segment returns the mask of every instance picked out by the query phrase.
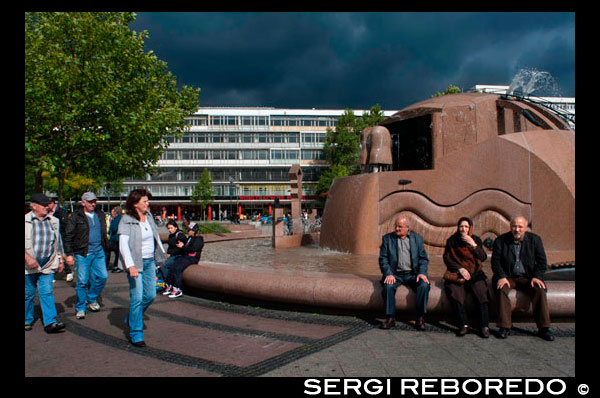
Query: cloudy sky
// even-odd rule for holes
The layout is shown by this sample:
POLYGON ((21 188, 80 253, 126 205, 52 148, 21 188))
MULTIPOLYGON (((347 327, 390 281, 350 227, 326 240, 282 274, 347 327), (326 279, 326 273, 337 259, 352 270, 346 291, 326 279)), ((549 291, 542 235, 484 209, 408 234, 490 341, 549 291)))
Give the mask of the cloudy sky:
POLYGON ((306 108, 367 109, 376 104, 387 110, 397 110, 427 98, 453 84, 467 91, 476 84, 509 85, 520 70, 536 70, 550 73, 553 91, 565 97, 575 97, 575 13, 257 13, 162 13, 140 12, 130 28, 136 31, 147 30, 150 36, 145 45, 166 63, 180 84, 201 88, 199 106, 268 106, 282 108, 306 108))

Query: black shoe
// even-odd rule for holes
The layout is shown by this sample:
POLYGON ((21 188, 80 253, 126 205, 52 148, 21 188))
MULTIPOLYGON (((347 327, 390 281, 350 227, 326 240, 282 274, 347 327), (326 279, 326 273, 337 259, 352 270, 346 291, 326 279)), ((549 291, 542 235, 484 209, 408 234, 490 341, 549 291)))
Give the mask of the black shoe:
POLYGON ((25 331, 31 331, 32 329, 32 324, 25 323, 25 331))
POLYGON ((547 341, 554 341, 555 338, 552 332, 549 328, 540 328, 538 332, 538 336, 547 341))
POLYGON ((111 273, 120 273, 125 272, 122 269, 118 268, 113 268, 111 271, 111 273))
POLYGON ((54 323, 44 327, 45 332, 50 334, 51 333, 57 333, 64 329, 65 328, 65 324, 60 322, 56 322, 54 323))
POLYGON ((130 343, 134 346, 140 348, 146 347, 146 343, 143 340, 138 342, 134 342, 130 340, 130 343))
POLYGON ((421 316, 416 320, 415 328, 420 331, 424 331, 426 330, 424 318, 425 317, 421 316))
POLYGON ((498 333, 499 331, 499 338, 504 339, 506 339, 510 333, 510 330, 506 328, 500 327, 498 333))
POLYGON ((395 326, 395 321, 394 317, 389 316, 388 315, 383 323, 382 322, 381 329, 389 329, 395 326))

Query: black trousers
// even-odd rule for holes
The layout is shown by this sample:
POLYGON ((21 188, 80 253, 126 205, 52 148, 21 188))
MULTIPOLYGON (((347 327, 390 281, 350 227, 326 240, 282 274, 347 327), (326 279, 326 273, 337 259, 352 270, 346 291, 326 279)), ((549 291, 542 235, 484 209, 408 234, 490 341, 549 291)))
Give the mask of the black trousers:
POLYGON ((385 305, 385 313, 389 316, 395 316, 396 310, 395 299, 396 291, 400 285, 404 284, 412 288, 416 295, 416 312, 418 317, 423 316, 427 311, 427 306, 430 288, 430 285, 422 280, 417 283, 416 278, 418 276, 411 272, 410 274, 395 274, 396 282, 393 284, 385 284, 382 280, 382 294, 385 305))
POLYGON ((170 285, 176 287, 181 288, 183 284, 182 277, 183 271, 188 267, 193 264, 197 264, 199 260, 198 258, 190 256, 178 256, 169 267, 165 282, 170 285))

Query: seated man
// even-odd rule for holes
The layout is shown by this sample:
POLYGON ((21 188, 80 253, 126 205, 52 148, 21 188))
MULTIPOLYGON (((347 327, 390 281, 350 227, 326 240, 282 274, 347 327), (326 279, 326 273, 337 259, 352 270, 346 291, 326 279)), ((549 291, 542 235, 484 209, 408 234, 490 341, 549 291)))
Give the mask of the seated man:
POLYGON ((508 296, 510 289, 517 289, 527 294, 531 299, 536 324, 539 330, 538 335, 545 340, 554 341, 554 336, 550 328, 550 319, 547 303, 546 288, 543 278, 547 265, 546 256, 541 238, 537 235, 527 231, 528 220, 521 216, 513 218, 510 224, 510 232, 500 235, 494 242, 491 264, 493 273, 493 282, 499 292, 498 296, 498 322, 500 338, 506 338, 510 332, 512 325, 512 320, 511 304, 508 296))
POLYGON ((423 237, 413 232, 409 232, 409 221, 405 216, 401 216, 396 220, 395 231, 383 236, 379 257, 379 265, 383 276, 381 281, 383 286, 382 294, 385 304, 386 318, 382 325, 382 329, 389 329, 395 325, 395 297, 397 289, 401 284, 406 284, 416 291, 416 310, 417 314, 416 329, 425 331, 424 315, 427 311, 427 305, 430 287, 427 273, 429 260, 423 245, 423 237))

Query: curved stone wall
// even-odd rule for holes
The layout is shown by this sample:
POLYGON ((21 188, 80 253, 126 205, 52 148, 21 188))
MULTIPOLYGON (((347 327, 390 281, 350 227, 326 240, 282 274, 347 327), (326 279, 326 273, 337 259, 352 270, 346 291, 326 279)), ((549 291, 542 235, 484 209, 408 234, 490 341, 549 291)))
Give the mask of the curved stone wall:
POLYGON ((399 112, 383 123, 393 131, 393 123, 428 113, 432 114, 433 168, 428 170, 408 170, 356 175, 335 180, 330 189, 323 216, 320 245, 335 250, 360 254, 376 254, 383 234, 392 231, 395 218, 402 213, 408 215, 412 222, 412 229, 423 236, 431 254, 440 254, 447 238, 454 232, 456 220, 464 215, 475 220, 475 233, 483 238, 496 236, 509 230, 509 221, 513 216, 522 215, 529 219, 531 230, 542 237, 550 264, 575 260, 575 134, 532 105, 503 99, 493 95, 458 94, 417 104, 399 112), (524 108, 536 117, 545 129, 541 129, 520 114, 524 108))

